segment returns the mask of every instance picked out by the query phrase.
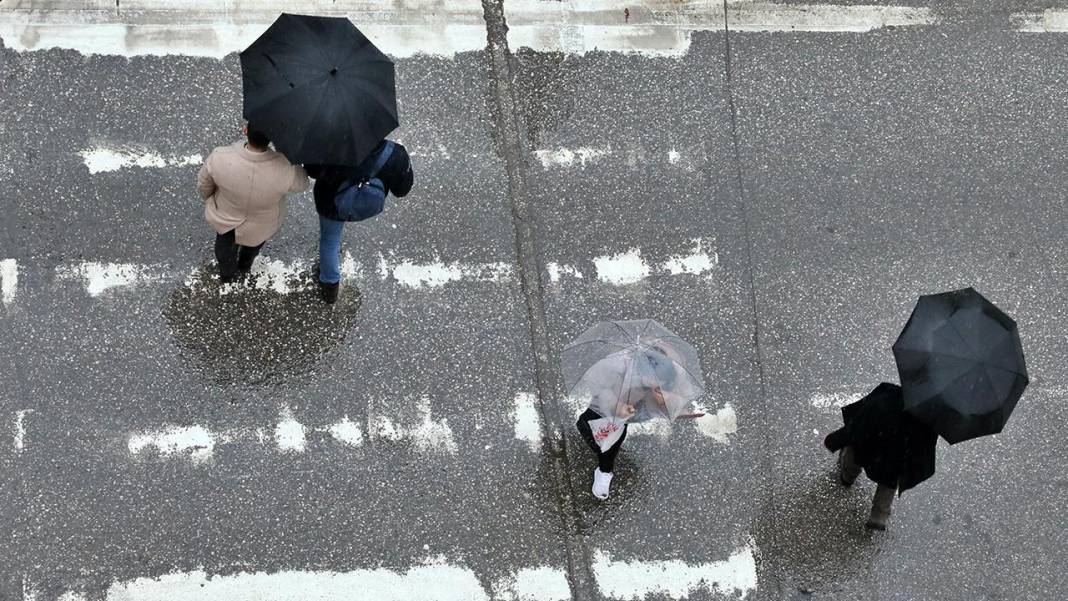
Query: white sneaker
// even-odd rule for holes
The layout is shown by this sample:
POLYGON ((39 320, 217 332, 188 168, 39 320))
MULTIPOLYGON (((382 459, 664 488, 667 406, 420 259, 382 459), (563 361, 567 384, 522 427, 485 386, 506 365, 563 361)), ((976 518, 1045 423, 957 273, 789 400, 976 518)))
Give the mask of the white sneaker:
POLYGON ((596 497, 603 500, 608 498, 610 485, 613 475, 612 473, 602 473, 598 467, 594 471, 594 479, 592 489, 592 494, 596 497))

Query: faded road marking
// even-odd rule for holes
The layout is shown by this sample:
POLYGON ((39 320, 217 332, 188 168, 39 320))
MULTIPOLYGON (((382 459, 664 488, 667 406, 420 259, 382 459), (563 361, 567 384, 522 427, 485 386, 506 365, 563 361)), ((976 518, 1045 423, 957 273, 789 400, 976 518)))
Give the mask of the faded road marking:
POLYGON ((19 270, 16 259, 4 259, 0 261, 0 300, 6 305, 12 303, 15 299, 17 293, 19 270))
POLYGON ((31 409, 16 411, 14 426, 14 447, 17 452, 21 453, 25 447, 26 425, 25 423, 27 415, 34 411, 31 409))
POLYGON ((285 452, 304 452, 306 445, 306 431, 304 426, 295 419, 289 407, 283 407, 280 413, 280 420, 276 426, 274 432, 274 439, 279 450, 285 452))
POLYGON ((712 439, 718 443, 725 444, 729 442, 728 435, 736 433, 738 428, 736 414, 731 404, 727 403, 714 414, 707 413, 707 409, 699 405, 694 405, 694 412, 705 412, 706 415, 695 419, 696 427, 701 434, 712 439))
MULTIPOLYGON (((505 3, 509 42, 512 48, 526 47, 534 50, 580 54, 596 51, 623 52, 654 56, 678 57, 688 53, 693 32, 709 31, 722 32, 724 28, 724 3, 720 0, 636 0, 625 4, 628 12, 624 14, 624 5, 614 0, 593 0, 558 2, 545 2, 541 0, 511 0, 505 3)), ((886 27, 920 26, 938 23, 934 11, 920 7, 863 5, 855 6, 821 4, 801 5, 732 1, 727 6, 727 26, 734 31, 783 32, 868 32, 886 27)))
MULTIPOLYGON (((48 9, 36 5, 4 9, 4 19, 0 20, 0 35, 6 47, 18 51, 64 48, 87 54, 130 56, 145 55, 183 55, 220 58, 248 47, 284 10, 292 10, 292 3, 284 0, 261 0, 237 12, 214 0, 172 0, 165 9, 117 10, 48 9)), ((724 31, 723 0, 632 0, 624 6, 615 0, 548 2, 541 0, 511 0, 505 3, 509 43, 513 49, 524 47, 538 51, 583 54, 594 50, 633 53, 650 56, 680 56, 688 52, 694 31, 724 31)), ((349 17, 386 53, 399 58, 420 54, 451 57, 460 52, 482 51, 486 46, 487 35, 481 3, 477 0, 410 0, 403 2, 356 0, 333 0, 327 9, 311 10, 314 14, 349 17)), ((928 8, 899 6, 796 5, 731 1, 726 15, 730 28, 739 31, 794 32, 869 32, 880 28, 936 24, 936 14, 928 8)))
POLYGON ((536 395, 529 393, 518 393, 515 398, 513 419, 515 438, 527 442, 532 451, 538 451, 541 443, 541 423, 537 405, 536 395))
POLYGON ((645 279, 650 273, 650 266, 642 259, 640 249, 631 249, 615 255, 597 257, 593 260, 596 270, 598 279, 604 282, 617 285, 625 285, 637 283, 645 279))
POLYGON ((84 282, 87 291, 90 296, 98 296, 110 289, 127 287, 150 281, 160 281, 169 278, 170 274, 159 266, 122 263, 83 262, 79 264, 56 267, 56 277, 61 280, 80 280, 84 282))
MULTIPOLYGON (((363 569, 344 572, 315 571, 241 572, 234 574, 209 574, 201 570, 166 574, 156 578, 142 578, 112 583, 102 597, 102 601, 219 601, 307 601, 351 601, 355 599, 372 599, 376 601, 565 601, 571 598, 566 576, 561 569, 548 567, 526 568, 496 581, 490 592, 484 588, 475 572, 466 566, 452 564, 440 556, 405 570, 394 570, 385 568, 363 569)), ((71 591, 60 597, 66 601, 87 601, 90 596, 71 591)))
MULTIPOLYGON (((641 249, 633 248, 614 255, 601 256, 593 259, 598 279, 606 283, 617 285, 628 285, 640 282, 652 274, 660 272, 670 275, 679 275, 683 274, 705 276, 715 271, 719 265, 719 258, 714 249, 705 249, 706 244, 701 238, 693 239, 694 249, 688 254, 675 256, 655 267, 643 259, 641 249)), ((557 265, 556 272, 565 273, 564 269, 557 265)), ((570 268, 571 272, 578 273, 574 268, 570 268)))
MULTIPOLYGON (((218 58, 243 50, 264 32, 281 12, 295 11, 293 2, 285 0, 258 0, 238 10, 216 0, 171 0, 167 2, 141 3, 137 10, 105 10, 47 9, 36 4, 23 7, 4 8, 0 25, 0 36, 7 48, 22 51, 56 48, 72 49, 85 54, 130 56, 147 55, 181 55, 218 58)), ((407 0, 403 3, 361 0, 334 0, 298 11, 326 16, 348 16, 384 52, 395 57, 407 57, 419 54, 450 57, 459 52, 478 51, 485 49, 487 36, 481 3, 477 0, 407 0)))
POLYGON ((1017 31, 1028 33, 1061 33, 1068 32, 1068 9, 1049 8, 1041 13, 1019 13, 1012 15, 1012 20, 1016 23, 1017 31))
POLYGON ((212 458, 216 442, 216 435, 201 426, 173 426, 162 430, 131 435, 128 442, 128 449, 131 454, 138 454, 150 448, 154 448, 162 456, 168 456, 178 454, 187 456, 195 463, 202 463, 212 458))
POLYGON ((90 174, 112 172, 131 167, 150 168, 158 168, 176 166, 189 166, 200 165, 204 158, 199 154, 180 156, 173 155, 165 156, 144 150, 126 149, 92 148, 79 153, 88 169, 90 174))
POLYGON ((423 396, 415 404, 415 412, 420 421, 414 426, 406 427, 397 425, 390 417, 383 415, 375 415, 371 417, 369 429, 372 436, 391 441, 405 441, 410 443, 418 450, 424 452, 435 452, 453 455, 457 453, 457 444, 447 418, 436 420, 432 419, 431 410, 431 400, 429 396, 423 396))
POLYGON ((810 404, 814 407, 820 409, 830 409, 842 407, 860 399, 863 395, 862 393, 852 393, 839 392, 835 393, 815 393, 810 398, 810 404))
POLYGON ((589 163, 593 163, 610 154, 611 150, 607 148, 580 147, 572 149, 566 148, 535 150, 533 154, 546 170, 555 167, 569 167, 578 166, 583 168, 589 163))
POLYGON ((727 595, 739 595, 744 598, 757 587, 757 576, 755 558, 755 542, 750 541, 748 545, 737 551, 726 560, 695 564, 690 564, 680 561, 613 561, 609 555, 601 550, 594 550, 593 574, 603 595, 609 598, 622 600, 641 599, 653 594, 674 599, 683 599, 702 591, 727 595))
POLYGON ((379 257, 379 274, 384 279, 391 276, 401 285, 415 289, 440 287, 450 283, 463 280, 496 282, 510 280, 513 275, 513 266, 507 263, 499 262, 478 264, 457 262, 447 263, 440 261, 428 263, 419 263, 408 260, 391 263, 380 252, 379 257))

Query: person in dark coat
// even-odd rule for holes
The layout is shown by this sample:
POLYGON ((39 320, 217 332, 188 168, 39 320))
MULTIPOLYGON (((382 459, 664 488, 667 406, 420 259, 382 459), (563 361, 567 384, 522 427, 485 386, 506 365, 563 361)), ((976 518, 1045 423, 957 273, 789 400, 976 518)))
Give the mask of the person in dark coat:
POLYGON ((838 479, 843 486, 851 486, 863 468, 868 477, 878 484, 873 501, 870 517, 866 524, 870 529, 885 530, 895 495, 914 487, 934 475, 937 434, 920 421, 905 412, 900 386, 883 382, 862 399, 842 408, 844 426, 828 435, 823 442, 827 449, 839 452, 838 465, 838 479))
MULTIPOLYGON (((340 283, 340 260, 341 238, 345 222, 339 219, 334 199, 339 190, 346 181, 366 178, 385 147, 387 140, 383 140, 360 166, 354 167, 319 165, 305 165, 306 172, 315 180, 314 191, 315 206, 320 220, 319 271, 318 280, 323 299, 329 304, 337 301, 340 283)), ((414 183, 414 174, 408 153, 403 145, 393 141, 394 147, 388 159, 375 177, 383 183, 386 195, 391 193, 396 197, 403 197, 409 193, 414 183)))

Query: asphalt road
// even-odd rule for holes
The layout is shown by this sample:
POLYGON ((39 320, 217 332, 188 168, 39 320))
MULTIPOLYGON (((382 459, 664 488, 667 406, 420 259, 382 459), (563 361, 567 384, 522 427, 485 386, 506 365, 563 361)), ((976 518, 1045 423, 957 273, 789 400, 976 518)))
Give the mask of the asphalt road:
MULTIPOLYGON (((908 2, 944 11, 938 24, 849 33, 697 31, 680 58, 609 52, 574 54, 517 48, 503 65, 489 51, 396 59, 403 142, 413 151, 417 187, 375 220, 346 228, 349 273, 337 307, 322 306, 308 285, 318 229, 308 193, 292 199, 286 225, 264 250, 258 287, 222 291, 211 279, 211 238, 192 186, 197 166, 182 161, 238 137, 241 75, 236 58, 90 56, 64 49, 20 52, 0 47, 0 261, 7 260, 0 311, 0 598, 22 601, 152 599, 791 599, 892 600, 1057 599, 1068 589, 1067 378, 1059 369, 1068 350, 1065 271, 1068 110, 1068 34, 1014 32, 1008 15, 1047 8, 908 2), (837 488, 821 437, 840 423, 837 406, 896 376, 890 347, 919 295, 973 285, 1018 320, 1033 381, 1003 434, 953 447, 939 443, 937 476, 897 500, 889 532, 872 534, 862 527, 874 485, 837 488), (608 502, 589 495, 593 458, 574 431, 556 360, 561 347, 597 320, 655 318, 699 347, 705 371, 707 419, 629 435, 608 502), (163 157, 159 166, 92 167, 93 150, 163 157)), ((489 41, 503 43, 493 22, 489 41)))

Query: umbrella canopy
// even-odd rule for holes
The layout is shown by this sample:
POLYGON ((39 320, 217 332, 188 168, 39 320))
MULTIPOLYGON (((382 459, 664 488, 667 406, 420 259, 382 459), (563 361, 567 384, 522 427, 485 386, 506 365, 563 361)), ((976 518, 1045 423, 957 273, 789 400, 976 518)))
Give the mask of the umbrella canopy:
POLYGON ((703 378, 697 351, 694 347, 653 320, 599 322, 563 349, 563 363, 565 382, 570 395, 588 400, 590 408, 603 417, 614 422, 638 422, 656 418, 674 419, 685 411, 692 401, 703 394, 703 378))
POLYGON ((893 349, 901 381, 905 410, 922 421, 952 444, 976 437, 1001 432, 1029 381, 1016 323, 972 288, 961 290, 921 297, 893 349))
POLYGON ((243 79, 244 117, 272 140, 276 148, 294 164, 359 165, 383 138, 398 126, 394 64, 346 18, 282 14, 256 41, 240 54, 243 79))

